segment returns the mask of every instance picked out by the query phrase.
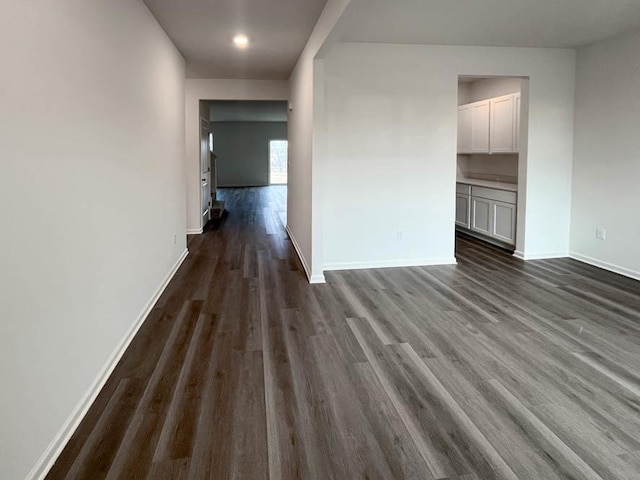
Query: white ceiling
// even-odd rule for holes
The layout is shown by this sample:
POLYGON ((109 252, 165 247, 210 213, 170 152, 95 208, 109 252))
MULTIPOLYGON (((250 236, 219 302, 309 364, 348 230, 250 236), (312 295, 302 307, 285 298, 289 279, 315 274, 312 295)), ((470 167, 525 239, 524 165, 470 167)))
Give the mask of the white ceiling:
MULTIPOLYGON (((449 45, 515 46, 525 47, 575 47, 584 45, 640 26, 640 0, 351 0, 336 29, 340 41, 449 45)), ((186 59, 188 78, 222 78, 287 79, 327 0, 144 0, 186 59), (240 50, 233 46, 232 37, 238 33, 247 33, 251 42, 249 49, 240 50)))
POLYGON ((187 61, 187 78, 239 78, 262 79, 287 79, 295 64, 327 0, 143 0, 176 45, 187 61), (240 50, 233 46, 232 39, 236 33, 244 33, 249 36, 251 43, 248 49, 240 50))
POLYGON ((584 45, 640 26, 640 0, 392 0, 352 0, 340 21, 340 41, 449 45, 511 46, 519 47, 575 47, 584 45))
POLYGON ((267 122, 287 122, 287 102, 283 101, 210 101, 210 120, 213 122, 239 122, 244 121, 267 122))

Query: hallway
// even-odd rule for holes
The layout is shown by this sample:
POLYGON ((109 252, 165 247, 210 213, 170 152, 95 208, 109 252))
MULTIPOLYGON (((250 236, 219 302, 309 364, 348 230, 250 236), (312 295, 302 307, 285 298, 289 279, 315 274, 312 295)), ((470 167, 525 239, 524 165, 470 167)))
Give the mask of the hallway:
POLYGON ((463 236, 457 239, 457 266, 327 272, 327 285, 309 285, 284 228, 286 221, 286 186, 218 190, 229 212, 219 227, 188 239, 189 255, 48 476, 49 479, 345 479, 587 479, 640 478, 640 291, 637 282, 567 259, 523 262, 463 236))

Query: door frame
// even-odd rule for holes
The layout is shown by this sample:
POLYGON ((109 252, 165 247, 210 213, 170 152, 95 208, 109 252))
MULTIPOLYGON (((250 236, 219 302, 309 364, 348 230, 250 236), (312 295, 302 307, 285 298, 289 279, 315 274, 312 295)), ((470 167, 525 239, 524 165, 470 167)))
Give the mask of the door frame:
POLYGON ((209 119, 200 116, 200 167, 199 171, 200 179, 200 209, 201 223, 200 228, 203 229, 205 225, 210 218, 211 204, 211 159, 210 144, 209 146, 211 128, 209 119), (203 182, 205 182, 204 175, 207 175, 208 194, 205 199, 203 182), (205 203, 206 201, 207 212, 205 212, 205 203), (206 134, 202 133, 206 130, 206 134), (205 221, 205 216, 207 217, 205 221))

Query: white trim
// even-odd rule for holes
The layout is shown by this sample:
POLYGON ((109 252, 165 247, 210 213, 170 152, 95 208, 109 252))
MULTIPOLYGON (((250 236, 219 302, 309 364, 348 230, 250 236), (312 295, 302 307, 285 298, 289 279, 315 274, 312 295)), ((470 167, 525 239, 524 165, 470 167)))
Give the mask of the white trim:
POLYGON ((189 250, 185 249, 154 294, 110 356, 100 371, 90 387, 85 393, 70 415, 27 476, 25 480, 40 480, 45 477, 85 416, 133 339, 169 283, 188 255, 189 250))
POLYGON ((636 271, 630 269, 606 262, 575 252, 570 252, 569 257, 578 261, 600 268, 631 278, 635 280, 640 280, 640 272, 636 271))
POLYGON ((311 275, 310 269, 305 258, 302 253, 297 241, 291 231, 288 224, 285 229, 293 245, 299 259, 302 264, 304 271, 309 283, 325 283, 324 275, 311 275))
POLYGON ((203 228, 198 228, 200 229, 188 229, 186 232, 187 235, 191 235, 202 234, 203 232, 203 228))
POLYGON ((515 257, 525 261, 532 260, 539 260, 548 259, 565 258, 570 256, 567 252, 559 252, 537 253, 532 254, 526 253, 526 254, 520 251, 515 251, 513 255, 515 257))
POLYGON ((453 265, 457 264, 455 257, 450 258, 439 258, 417 259, 403 259, 383 261, 363 262, 340 262, 325 264, 324 266, 324 270, 349 270, 364 269, 385 268, 404 267, 425 266, 448 265, 453 265))

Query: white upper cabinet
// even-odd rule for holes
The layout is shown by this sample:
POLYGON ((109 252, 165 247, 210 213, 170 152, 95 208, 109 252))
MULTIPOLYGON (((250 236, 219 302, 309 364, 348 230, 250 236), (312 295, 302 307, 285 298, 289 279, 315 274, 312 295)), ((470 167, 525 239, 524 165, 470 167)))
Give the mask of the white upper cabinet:
POLYGON ((482 101, 458 107, 458 153, 489 153, 489 133, 490 105, 489 101, 482 101))
POLYGON ((463 105, 458 108, 458 153, 513 153, 518 151, 520 116, 520 93, 493 98, 485 101, 463 105))
POLYGON ((514 112, 515 104, 513 96, 506 96, 493 99, 490 102, 490 147, 491 153, 498 153, 511 152, 515 151, 514 142, 514 112))
POLYGON ((470 151, 473 153, 485 153, 489 152, 489 138, 490 102, 479 102, 472 104, 471 111, 472 111, 471 120, 471 147, 470 151))
POLYGON ((469 152, 471 148, 472 114, 470 106, 461 106, 458 111, 458 152, 469 152))

